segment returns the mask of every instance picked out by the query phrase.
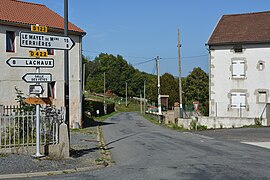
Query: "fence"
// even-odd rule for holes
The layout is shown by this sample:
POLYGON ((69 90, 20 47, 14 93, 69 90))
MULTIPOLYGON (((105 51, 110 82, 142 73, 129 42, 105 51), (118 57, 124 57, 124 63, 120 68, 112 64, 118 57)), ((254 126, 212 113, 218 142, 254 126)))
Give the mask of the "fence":
MULTIPOLYGON (((26 112, 21 111, 19 107, 11 106, 7 107, 3 105, 0 109, 0 148, 7 148, 16 147, 23 146, 21 147, 28 146, 36 146, 36 115, 34 111, 26 112)), ((65 113, 64 109, 58 110, 51 108, 45 108, 40 114, 40 141, 41 145, 54 144, 58 144, 59 132, 59 127, 60 123, 64 121, 64 113, 65 113)))

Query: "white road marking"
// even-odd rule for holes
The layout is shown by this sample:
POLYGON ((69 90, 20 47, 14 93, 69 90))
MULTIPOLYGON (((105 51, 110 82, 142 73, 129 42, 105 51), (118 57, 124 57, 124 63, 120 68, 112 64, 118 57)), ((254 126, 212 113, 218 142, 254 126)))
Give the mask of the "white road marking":
POLYGON ((265 148, 270 149, 270 142, 240 142, 242 143, 252 145, 261 147, 265 148))

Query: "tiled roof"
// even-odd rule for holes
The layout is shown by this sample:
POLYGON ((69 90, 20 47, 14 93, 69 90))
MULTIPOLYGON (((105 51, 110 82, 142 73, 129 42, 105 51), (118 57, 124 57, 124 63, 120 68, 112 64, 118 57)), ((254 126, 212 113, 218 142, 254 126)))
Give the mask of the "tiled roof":
MULTIPOLYGON (((64 30, 64 18, 59 15, 44 5, 25 2, 14 0, 0 0, 0 21, 4 21, 13 23, 18 24, 30 24, 28 25, 35 24, 44 25, 51 28, 60 29, 64 30)), ((84 34, 86 33, 81 29, 73 24, 69 22, 69 30, 71 31, 78 32, 84 34)))
POLYGON ((208 42, 208 45, 214 45, 235 44, 240 43, 244 44, 257 43, 270 43, 270 11, 266 11, 264 12, 250 13, 246 14, 224 15, 220 20, 212 34, 208 42))

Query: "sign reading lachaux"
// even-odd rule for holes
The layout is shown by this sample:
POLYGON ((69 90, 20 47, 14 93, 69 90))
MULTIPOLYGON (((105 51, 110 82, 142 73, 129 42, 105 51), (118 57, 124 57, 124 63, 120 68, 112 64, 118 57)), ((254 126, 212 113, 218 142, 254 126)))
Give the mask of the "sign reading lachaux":
POLYGON ((24 32, 20 32, 20 46, 23 47, 43 48, 49 49, 47 48, 66 50, 70 50, 75 44, 71 38, 70 37, 62 36, 51 35, 34 33, 24 32))
POLYGON ((6 62, 9 66, 14 67, 38 67, 49 68, 53 68, 54 66, 54 60, 49 58, 42 58, 44 59, 36 58, 21 58, 13 57, 9 59, 6 62))
POLYGON ((44 83, 51 82, 52 80, 52 75, 49 73, 26 73, 22 78, 25 82, 30 83, 44 83))

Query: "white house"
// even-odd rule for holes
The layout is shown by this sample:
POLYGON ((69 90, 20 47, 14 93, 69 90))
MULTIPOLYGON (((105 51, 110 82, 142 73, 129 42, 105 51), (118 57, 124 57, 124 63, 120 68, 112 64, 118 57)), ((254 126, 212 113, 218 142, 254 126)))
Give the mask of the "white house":
POLYGON ((269 78, 270 72, 270 11, 264 12, 227 15, 222 16, 209 39, 207 44, 209 48, 209 56, 210 102, 209 117, 219 117, 262 118, 267 119, 267 125, 269 125, 270 119, 269 107, 270 97, 270 80, 269 78))
MULTIPOLYGON (((10 67, 6 62, 9 58, 16 57, 29 58, 29 50, 36 50, 36 48, 32 48, 20 47, 20 32, 31 32, 31 25, 39 25, 48 27, 48 34, 63 36, 64 23, 64 19, 44 5, 12 0, 0 0, 0 52, 0 105, 16 105, 16 96, 14 86, 22 90, 24 94, 29 94, 29 85, 32 83, 27 83, 22 80, 22 77, 27 73, 35 73, 37 69, 29 67, 10 67)), ((82 116, 82 38, 86 33, 81 29, 69 22, 69 37, 75 42, 75 46, 69 51, 69 76, 70 118, 70 123, 71 127, 75 123, 81 124, 82 116)), ((52 73, 52 82, 48 84, 46 83, 42 83, 43 88, 45 91, 41 96, 45 97, 52 96, 53 98, 53 104, 57 107, 64 107, 64 50, 48 49, 39 49, 42 50, 46 50, 50 53, 48 58, 54 59, 54 68, 41 68, 40 72, 52 73), (47 90, 51 87, 51 91, 47 90)))

